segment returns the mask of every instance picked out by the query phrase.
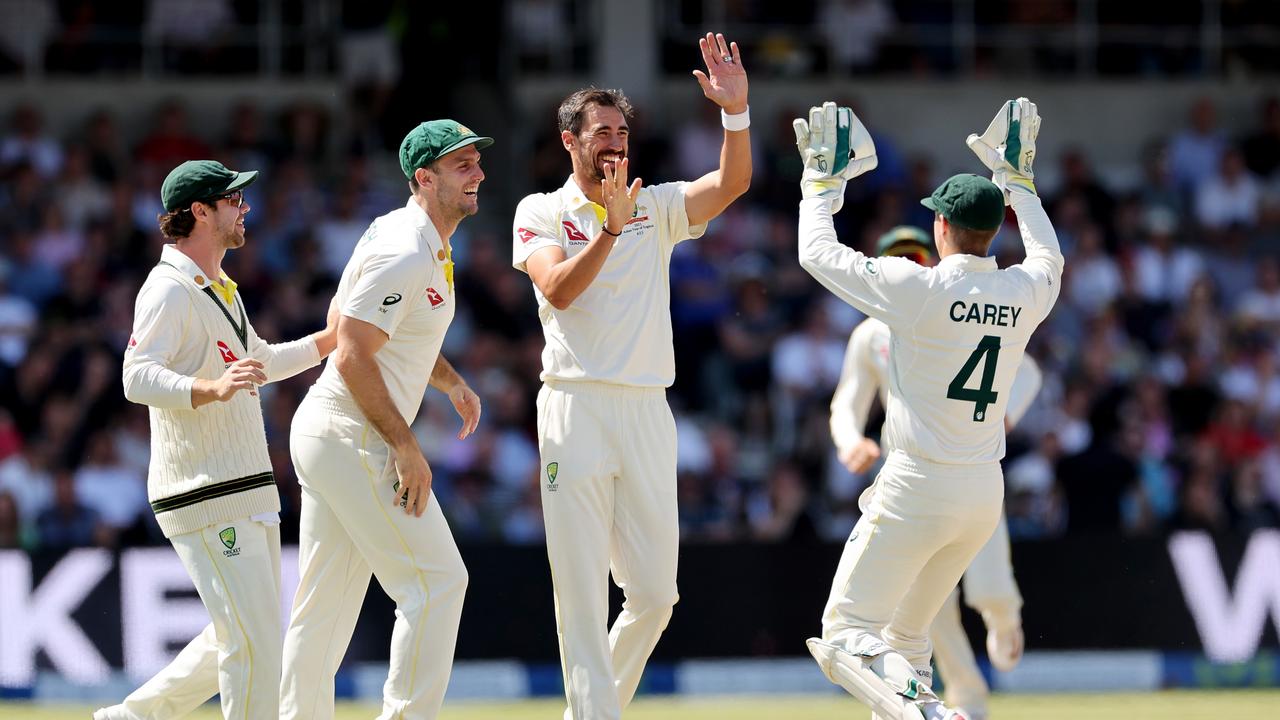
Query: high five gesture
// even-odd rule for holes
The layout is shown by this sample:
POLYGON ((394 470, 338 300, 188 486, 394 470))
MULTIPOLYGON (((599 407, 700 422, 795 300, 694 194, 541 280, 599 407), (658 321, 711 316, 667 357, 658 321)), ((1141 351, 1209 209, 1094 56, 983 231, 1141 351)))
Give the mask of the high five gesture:
POLYGON ((706 97, 721 107, 727 114, 739 114, 747 110, 748 82, 736 41, 727 43, 723 34, 707 33, 705 37, 699 40, 699 46, 707 71, 694 70, 693 74, 698 81, 706 97))

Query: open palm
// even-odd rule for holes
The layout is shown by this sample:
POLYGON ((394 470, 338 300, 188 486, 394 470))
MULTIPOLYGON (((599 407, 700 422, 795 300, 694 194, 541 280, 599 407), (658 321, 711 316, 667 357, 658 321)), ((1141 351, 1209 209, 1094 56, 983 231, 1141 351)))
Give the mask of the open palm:
POLYGON ((705 96, 724 109, 727 113, 736 114, 745 110, 747 106, 748 90, 747 76, 741 60, 739 48, 736 43, 727 43, 723 35, 709 33, 698 41, 703 59, 707 69, 705 73, 701 70, 694 70, 693 74, 698 81, 705 96))

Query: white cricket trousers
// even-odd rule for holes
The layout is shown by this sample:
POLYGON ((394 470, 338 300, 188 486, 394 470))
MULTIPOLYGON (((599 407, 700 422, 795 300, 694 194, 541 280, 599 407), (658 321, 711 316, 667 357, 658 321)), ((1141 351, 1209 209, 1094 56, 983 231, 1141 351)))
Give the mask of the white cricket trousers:
POLYGON ((309 396, 299 407, 291 428, 290 451, 302 491, 299 548, 299 583, 284 644, 284 669, 281 685, 281 719, 326 720, 334 717, 334 678, 352 635, 372 573, 397 606, 390 646, 390 667, 379 720, 428 720, 437 717, 448 684, 468 575, 434 492, 422 517, 409 515, 395 503, 395 469, 389 448, 356 408, 309 396))
MULTIPOLYGON (((997 524, 1002 507, 1003 479, 998 462, 984 465, 951 465, 923 461, 896 450, 890 452, 875 482, 860 498, 863 514, 855 526, 839 562, 823 618, 823 639, 859 656, 874 657, 889 652, 899 653, 916 671, 915 681, 931 685, 929 630, 935 616, 997 524)), ((907 678, 886 678, 895 690, 906 685, 907 678)))
MULTIPOLYGON (((987 627, 1005 629, 1020 626, 1022 599, 1014 577, 1010 557, 1010 545, 1006 519, 1002 513, 992 536, 981 549, 964 574, 963 585, 966 604, 980 612, 987 627)), ((949 705, 986 713, 989 689, 979 668, 962 625, 959 603, 959 589, 951 593, 934 621, 930 634, 936 662, 946 685, 946 698, 949 705)))
POLYGON ((617 720, 636 692, 645 665, 668 621, 678 597, 676 583, 679 536, 677 511, 675 423, 662 388, 643 388, 584 382, 549 382, 542 387, 537 400, 539 441, 542 466, 540 482, 548 555, 553 581, 562 666, 567 701, 566 720, 617 720), (620 614, 608 629, 608 580, 610 573, 626 597, 620 614))
POLYGON ((169 538, 211 617, 211 623, 178 654, 173 661, 117 705, 100 711, 94 717, 109 720, 165 720, 185 717, 216 694, 220 694, 222 714, 227 720, 254 720, 278 716, 278 686, 281 669, 280 572, 280 536, 278 523, 245 518, 169 538))

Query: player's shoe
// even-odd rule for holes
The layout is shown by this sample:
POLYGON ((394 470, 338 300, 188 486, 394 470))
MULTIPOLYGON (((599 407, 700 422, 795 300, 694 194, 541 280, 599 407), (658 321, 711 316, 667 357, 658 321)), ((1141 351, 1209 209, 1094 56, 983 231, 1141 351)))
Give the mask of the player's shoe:
POLYGON ((1024 634, 1020 624, 1004 630, 989 628, 986 640, 987 653, 992 665, 998 670, 1007 672, 1015 668, 1023 655, 1024 645, 1024 634))

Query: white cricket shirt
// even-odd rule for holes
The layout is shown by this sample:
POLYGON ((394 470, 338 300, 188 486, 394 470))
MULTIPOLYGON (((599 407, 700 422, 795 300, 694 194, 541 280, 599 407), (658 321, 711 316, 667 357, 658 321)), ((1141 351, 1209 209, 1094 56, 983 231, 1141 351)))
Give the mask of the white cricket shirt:
MULTIPOLYGON (((674 381, 675 369, 670 308, 669 262, 676 243, 703 235, 706 223, 690 227, 685 207, 684 181, 641 187, 634 216, 628 221, 595 280, 566 310, 556 310, 535 285, 534 290, 545 339, 542 380, 591 381, 642 387, 669 387, 674 381)), ((526 260, 537 250, 558 245, 572 259, 601 231, 605 209, 588 200, 571 175, 563 187, 555 192, 525 196, 517 208, 513 225, 513 267, 527 273, 526 260)))
POLYGON ((883 321, 892 329, 888 373, 888 402, 882 443, 918 458, 938 463, 975 464, 998 462, 1005 453, 1004 420, 1014 377, 1029 337, 1054 305, 1060 290, 1063 261, 1055 232, 1037 196, 1014 192, 1012 198, 1027 256, 1021 264, 999 270, 994 258, 959 255, 948 256, 930 269, 900 257, 873 258, 839 243, 832 224, 830 201, 809 198, 800 202, 799 253, 801 265, 825 287, 866 314, 883 321))
MULTIPOLYGON (((839 381, 832 398, 830 409, 830 425, 833 439, 838 450, 846 451, 863 439, 873 396, 878 393, 883 407, 888 407, 888 380, 891 331, 885 323, 874 318, 867 318, 858 325, 850 336, 839 381)), ((1017 369, 1006 412, 1006 422, 1011 426, 1016 425, 1030 406, 1042 384, 1042 374, 1035 360, 1030 355, 1025 355, 1017 369)))
MULTIPOLYGON (((388 334, 389 340, 374 354, 390 397, 407 424, 412 423, 420 407, 447 330, 455 314, 455 296, 445 273, 446 253, 442 239, 426 213, 411 197, 406 206, 375 219, 359 240, 345 268, 335 296, 342 315, 373 324, 388 334)), ((335 400, 338 404, 355 406, 355 400, 333 362, 328 363, 308 396, 335 400)))

